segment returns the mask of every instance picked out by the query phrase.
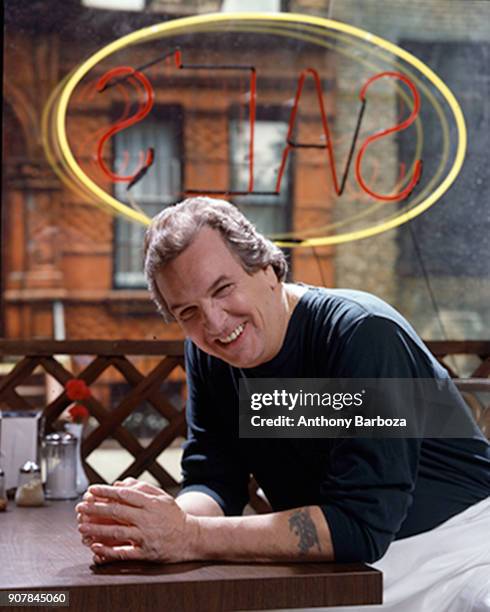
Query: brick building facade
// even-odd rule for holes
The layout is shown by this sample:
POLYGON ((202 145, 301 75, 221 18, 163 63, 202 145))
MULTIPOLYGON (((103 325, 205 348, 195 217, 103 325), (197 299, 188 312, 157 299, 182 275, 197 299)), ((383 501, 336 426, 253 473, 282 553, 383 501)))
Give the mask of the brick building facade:
MULTIPOLYGON (((177 16, 176 5, 189 14, 217 9, 204 1, 179 3, 154 0, 150 12, 114 16, 113 12, 84 9, 74 0, 65 3, 35 2, 23 8, 7 2, 4 85, 4 170, 2 216, 2 335, 11 338, 42 338, 55 336, 70 338, 178 338, 177 326, 163 326, 141 284, 118 282, 118 269, 121 253, 117 234, 130 236, 129 223, 103 212, 63 185, 46 161, 42 143, 41 117, 44 104, 58 82, 76 65, 109 42, 139 28, 177 16)), ((484 201, 485 154, 476 145, 489 117, 479 97, 488 82, 488 68, 476 62, 477 50, 484 61, 488 31, 488 2, 481 0, 434 0, 416 3, 351 0, 292 0, 281 7, 290 11, 333 18, 365 29, 402 45, 426 44, 438 49, 428 64, 438 71, 437 58, 449 57, 449 45, 471 45, 451 51, 454 61, 469 57, 465 66, 448 62, 444 78, 457 95, 470 122, 470 159, 463 168, 463 179, 433 208, 411 226, 417 236, 430 235, 420 246, 425 264, 438 260, 464 262, 462 269, 449 266, 429 269, 431 289, 448 321, 446 333, 454 337, 480 337, 487 314, 489 284, 477 264, 488 242, 471 239, 486 228, 481 206, 484 201)), ((178 128, 180 188, 199 185, 210 188, 233 186, 230 125, 234 119, 246 116, 247 75, 169 74, 160 65, 147 71, 156 91, 155 119, 175 112, 182 119, 178 128)), ((412 239, 406 226, 365 240, 316 249, 297 249, 290 252, 293 280, 373 291, 399 308, 425 337, 441 337, 441 327, 435 323, 433 300, 413 250, 406 246, 412 239)), ((358 106, 356 92, 361 82, 355 66, 339 56, 333 62, 327 53, 282 54, 282 49, 267 44, 257 57, 262 76, 258 83, 259 122, 276 118, 287 124, 299 71, 307 65, 319 65, 329 121, 335 126, 337 159, 345 159, 358 106)), ((297 150, 291 165, 288 189, 280 217, 285 223, 278 231, 299 230, 341 221, 343 215, 364 205, 354 196, 334 205, 331 178, 324 151, 297 150)), ((90 108, 82 101, 71 106, 70 135, 74 151, 86 168, 92 167, 93 142, 86 146, 91 133, 113 120, 117 98, 110 94, 92 100, 90 108)), ((310 82, 302 98, 301 139, 316 140, 321 134, 317 105, 310 82)), ((395 183, 399 152, 396 141, 390 141, 378 159, 385 172, 378 189, 388 191, 395 183)), ((243 60, 243 50, 229 45, 216 50, 215 60, 230 63, 243 60)), ((397 115, 396 96, 383 102, 384 119, 390 124, 397 115)), ((117 166, 115 138, 104 148, 107 164, 117 166)), ((143 49, 129 58, 132 65, 140 65, 154 56, 143 49)), ((188 48, 185 61, 199 62, 199 50, 188 48)), ((181 198, 176 189, 165 203, 181 198)), ((106 189, 117 193, 118 187, 106 184, 106 189)), ((236 200, 246 210, 245 200, 236 200)))
MULTIPOLYGON (((61 182, 47 162, 43 148, 42 115, 47 99, 59 81, 88 55, 115 38, 116 28, 104 27, 104 18, 90 22, 91 31, 75 25, 78 13, 74 3, 55 16, 45 11, 37 17, 34 11, 7 22, 5 69, 3 240, 3 290, 4 336, 10 338, 81 338, 174 339, 181 337, 177 325, 163 325, 140 281, 125 284, 117 281, 116 233, 134 233, 128 221, 121 220, 91 204, 61 182)), ((247 76, 233 71, 218 76, 216 71, 178 73, 160 65, 145 71, 155 89, 155 105, 149 120, 156 122, 169 117, 178 142, 180 186, 170 193, 168 203, 181 199, 185 189, 244 189, 243 184, 233 186, 230 143, 231 120, 236 116, 247 129, 247 76)), ((256 140, 279 112, 283 138, 292 106, 283 102, 294 97, 299 74, 307 65, 319 66, 325 87, 324 101, 330 120, 335 116, 335 68, 328 55, 311 51, 294 59, 272 46, 251 59, 260 64, 257 95, 256 140)), ((297 151, 289 166, 289 175, 283 182, 281 216, 286 217, 279 230, 298 230, 328 223, 331 218, 331 186, 322 151, 297 151)), ((125 194, 109 183, 94 162, 97 139, 91 137, 113 121, 120 104, 117 91, 93 98, 89 101, 75 94, 68 113, 68 133, 75 157, 88 174, 109 192, 125 194)), ((306 282, 333 284, 332 248, 319 248, 314 255, 310 249, 291 251, 292 278, 306 282)), ((318 139, 320 121, 313 83, 307 83, 301 99, 301 139, 318 139)), ((229 50, 224 47, 213 52, 214 61, 229 64, 240 63, 244 49, 229 50)), ((132 66, 139 66, 152 59, 150 48, 136 49, 130 59, 132 66)), ((117 139, 104 148, 104 158, 109 167, 117 167, 117 139)), ((186 63, 200 62, 200 49, 190 46, 183 51, 186 63)), ((146 15, 144 23, 133 22, 130 27, 161 21, 161 17, 146 15)), ((237 203, 246 209, 247 198, 236 198, 237 203)), ((91 72, 91 78, 99 77, 105 68, 91 72)), ((261 167, 256 163, 256 184, 260 179, 261 167)), ((261 187, 271 191, 275 185, 269 184, 261 187)), ((135 166, 134 156, 128 164, 135 166)), ((274 222, 274 210, 269 217, 274 222)))

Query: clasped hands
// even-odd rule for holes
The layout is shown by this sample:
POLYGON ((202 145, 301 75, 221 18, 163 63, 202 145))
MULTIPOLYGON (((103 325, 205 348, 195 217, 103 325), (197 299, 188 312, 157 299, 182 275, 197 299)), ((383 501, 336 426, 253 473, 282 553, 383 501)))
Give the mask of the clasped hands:
POLYGON ((187 514, 179 507, 174 498, 158 487, 131 478, 116 482, 114 486, 102 485, 92 485, 85 494, 82 502, 76 506, 78 525, 83 544, 89 547, 94 555, 93 560, 97 564, 120 560, 148 560, 158 562, 177 562, 191 560, 192 543, 196 538, 197 522, 193 516, 187 514))

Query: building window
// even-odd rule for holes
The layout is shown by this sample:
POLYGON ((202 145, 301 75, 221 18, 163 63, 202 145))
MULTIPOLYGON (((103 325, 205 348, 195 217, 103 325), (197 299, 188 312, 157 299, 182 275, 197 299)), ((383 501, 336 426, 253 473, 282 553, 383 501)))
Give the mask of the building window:
MULTIPOLYGON (((141 151, 145 151, 152 146, 155 152, 154 163, 143 178, 127 192, 127 183, 114 183, 114 194, 117 199, 130 206, 140 207, 150 218, 167 206, 179 200, 182 186, 181 155, 181 111, 176 107, 158 109, 158 118, 148 118, 129 129, 117 133, 114 138, 114 169, 120 173, 129 173, 137 166, 141 151)), ((119 288, 143 288, 145 284, 143 269, 143 239, 145 228, 139 224, 119 217, 115 219, 114 236, 114 287, 119 288)))
MULTIPOLYGON (((254 140, 254 191, 273 192, 275 188, 288 129, 287 119, 273 119, 273 115, 280 116, 280 112, 274 113, 271 108, 266 110, 257 109, 257 119, 255 123, 254 140)), ((234 196, 233 201, 261 233, 269 235, 287 232, 290 228, 290 199, 291 183, 290 160, 289 159, 282 179, 280 195, 256 195, 234 196)), ((249 182, 249 137, 250 127, 248 119, 231 118, 229 123, 231 186, 231 190, 236 191, 247 190, 249 182)))

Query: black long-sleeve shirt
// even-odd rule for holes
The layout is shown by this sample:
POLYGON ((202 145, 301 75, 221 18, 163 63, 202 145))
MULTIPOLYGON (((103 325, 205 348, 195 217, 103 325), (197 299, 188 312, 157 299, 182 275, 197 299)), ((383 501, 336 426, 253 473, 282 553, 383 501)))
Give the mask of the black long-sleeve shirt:
MULTIPOLYGON (((282 378, 448 378, 447 372, 433 357, 404 318, 380 299, 363 292, 310 288, 301 298, 292 314, 281 351, 270 362, 251 369, 237 369, 199 350, 190 342, 185 343, 189 398, 187 407, 188 435, 182 462, 183 491, 197 490, 207 493, 220 505, 226 515, 240 515, 247 501, 249 475, 253 474, 275 511, 310 505, 319 505, 329 523, 336 560, 373 562, 384 554, 391 541, 427 531, 490 495, 490 446, 476 425, 474 437, 465 439, 364 439, 360 438, 312 439, 240 439, 238 435, 238 385, 241 377, 282 378)), ((454 403, 463 401, 454 387, 454 403)))

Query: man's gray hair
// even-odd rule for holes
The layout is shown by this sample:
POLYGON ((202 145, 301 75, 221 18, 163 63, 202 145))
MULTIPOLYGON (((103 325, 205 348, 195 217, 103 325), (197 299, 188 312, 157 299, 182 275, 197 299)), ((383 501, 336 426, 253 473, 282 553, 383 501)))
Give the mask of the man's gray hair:
POLYGON ((154 217, 146 232, 144 246, 145 274, 151 296, 167 323, 175 320, 156 284, 155 277, 158 272, 186 249, 192 242, 200 230, 206 226, 218 231, 231 252, 239 261, 245 271, 250 274, 271 265, 278 279, 282 281, 286 278, 288 266, 284 253, 275 245, 256 230, 253 224, 233 205, 223 200, 200 196, 189 198, 173 206, 168 207, 154 217))

